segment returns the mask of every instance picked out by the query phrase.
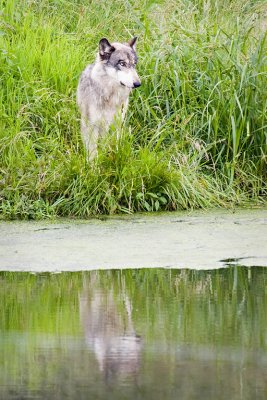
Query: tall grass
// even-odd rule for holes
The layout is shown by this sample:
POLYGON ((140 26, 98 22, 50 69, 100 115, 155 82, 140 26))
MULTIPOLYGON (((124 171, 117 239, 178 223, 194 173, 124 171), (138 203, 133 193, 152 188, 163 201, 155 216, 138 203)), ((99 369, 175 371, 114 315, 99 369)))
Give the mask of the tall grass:
POLYGON ((6 218, 41 218, 53 215, 63 215, 85 217, 101 213, 168 210, 241 204, 251 201, 262 201, 266 193, 267 108, 266 5, 265 1, 229 0, 214 1, 188 0, 135 1, 39 0, 0 0, 0 214, 6 218), (115 129, 111 130, 109 137, 100 144, 99 157, 94 164, 87 163, 79 132, 79 116, 75 100, 75 94, 79 76, 86 64, 94 61, 99 39, 105 36, 113 40, 124 41, 133 35, 138 35, 139 74, 142 79, 142 87, 132 94, 128 115, 118 141, 115 129))

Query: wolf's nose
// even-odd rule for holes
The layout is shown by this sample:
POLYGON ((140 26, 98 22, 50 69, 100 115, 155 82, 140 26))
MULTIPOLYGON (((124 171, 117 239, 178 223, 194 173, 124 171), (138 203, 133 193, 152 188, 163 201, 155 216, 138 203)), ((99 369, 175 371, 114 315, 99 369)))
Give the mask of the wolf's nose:
POLYGON ((140 87, 141 86, 141 82, 134 82, 133 84, 134 88, 140 87))

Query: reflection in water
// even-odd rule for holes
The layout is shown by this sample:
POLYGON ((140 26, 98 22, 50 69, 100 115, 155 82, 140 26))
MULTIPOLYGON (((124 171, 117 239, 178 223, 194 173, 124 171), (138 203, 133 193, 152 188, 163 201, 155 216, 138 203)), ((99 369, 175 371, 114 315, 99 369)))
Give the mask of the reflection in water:
POLYGON ((126 400, 177 399, 200 400, 204 399, 263 400, 267 399, 267 269, 234 267, 227 269, 208 271, 168 270, 158 269, 84 272, 55 274, 0 273, 0 400, 26 399, 69 399, 74 400, 93 399, 126 400))
POLYGON ((98 273, 93 271, 84 285, 84 289, 80 298, 80 314, 85 333, 86 341, 89 348, 92 349, 97 359, 100 370, 103 374, 107 382, 116 378, 122 382, 128 378, 136 378, 140 360, 141 341, 139 336, 135 332, 132 319, 132 306, 126 293, 124 284, 118 299, 114 293, 114 288, 109 288, 105 290, 98 287, 98 273))

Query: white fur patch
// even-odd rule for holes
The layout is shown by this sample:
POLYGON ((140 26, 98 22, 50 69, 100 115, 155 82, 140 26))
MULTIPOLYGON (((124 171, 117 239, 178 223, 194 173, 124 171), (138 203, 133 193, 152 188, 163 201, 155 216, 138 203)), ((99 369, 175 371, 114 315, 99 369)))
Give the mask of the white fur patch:
POLYGON ((139 78, 135 69, 132 68, 127 71, 118 71, 118 77, 119 81, 127 87, 130 88, 134 88, 134 84, 135 82, 139 82, 139 78))

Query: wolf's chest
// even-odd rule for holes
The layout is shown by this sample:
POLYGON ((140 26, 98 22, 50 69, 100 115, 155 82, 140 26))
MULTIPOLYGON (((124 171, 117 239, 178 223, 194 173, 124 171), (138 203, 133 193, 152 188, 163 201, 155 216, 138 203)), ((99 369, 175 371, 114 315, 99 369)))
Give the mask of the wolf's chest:
POLYGON ((125 91, 118 90, 118 88, 114 88, 114 89, 108 92, 104 91, 102 96, 101 97, 101 102, 103 103, 103 107, 106 108, 112 109, 116 109, 121 106, 127 101, 129 94, 125 91))

